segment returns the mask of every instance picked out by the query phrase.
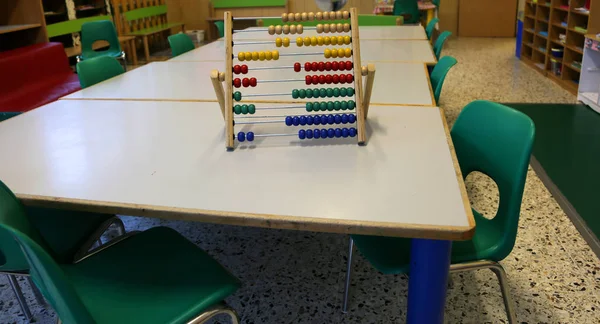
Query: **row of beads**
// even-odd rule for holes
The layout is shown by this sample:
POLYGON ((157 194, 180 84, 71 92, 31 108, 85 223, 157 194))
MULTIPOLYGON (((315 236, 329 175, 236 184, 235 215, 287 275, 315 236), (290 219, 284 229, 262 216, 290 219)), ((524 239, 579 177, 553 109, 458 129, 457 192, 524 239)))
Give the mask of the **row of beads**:
POLYGON ((352 50, 351 48, 348 48, 344 49, 325 49, 324 52, 324 57, 327 58, 338 58, 336 57, 342 58, 347 57, 345 58, 350 58, 352 55, 352 50))
POLYGON ((349 32, 350 30, 350 24, 346 23, 344 24, 340 23, 334 24, 336 23, 333 23, 329 24, 317 24, 316 29, 317 33, 332 33, 339 32, 337 33, 345 32, 349 32))
POLYGON ((242 78, 244 79, 237 78, 233 79, 233 84, 235 88, 240 88, 241 86, 246 87, 256 87, 257 83, 257 79, 253 77, 251 78, 242 78))
MULTIPOLYGON (((294 34, 302 34, 304 27, 301 25, 270 25, 267 29, 269 35, 294 34)), ((330 24, 318 24, 315 28, 318 33, 336 33, 349 32, 351 28, 350 24, 346 23, 345 24, 339 23, 332 23, 330 24)))
MULTIPOLYGON (((296 37, 296 44, 298 47, 307 46, 312 46, 333 45, 349 45, 351 42, 351 36, 318 36, 309 37, 307 36, 303 38, 301 37, 296 37)), ((283 41, 285 46, 285 37, 283 41)), ((277 46, 277 39, 276 44, 277 46)))
POLYGON ((340 74, 338 75, 335 74, 331 75, 311 75, 313 76, 307 75, 305 77, 305 85, 318 84, 337 84, 352 83, 354 78, 352 74, 340 74))
POLYGON ((346 88, 331 88, 309 89, 292 89, 292 98, 296 99, 301 98, 301 99, 308 98, 317 98, 346 97, 346 96, 350 97, 354 95, 354 88, 350 87, 346 88))
POLYGON ((234 109, 234 113, 238 115, 241 114, 254 114, 256 111, 256 106, 253 104, 248 105, 244 104, 245 105, 236 105, 232 108, 234 109))
POLYGON ((246 139, 251 142, 252 141, 254 140, 254 133, 252 132, 243 133, 245 132, 239 132, 237 136, 238 141, 240 142, 244 142, 246 139))
POLYGON ((267 60, 278 60, 279 58, 279 51, 275 50, 271 51, 249 52, 239 52, 238 55, 238 60, 240 61, 244 61, 244 60, 248 61, 267 60))
POLYGON ((310 112, 313 111, 326 111, 353 110, 355 107, 355 101, 351 100, 346 101, 336 101, 322 102, 306 103, 306 111, 310 112))
POLYGON ((338 138, 342 137, 345 138, 350 137, 354 137, 358 134, 356 128, 352 127, 353 128, 337 128, 335 129, 331 128, 327 129, 301 130, 298 131, 298 138, 302 140, 316 138, 314 139, 324 138, 322 139, 329 138, 338 138))
POLYGON ((285 125, 290 126, 319 125, 326 125, 355 123, 357 117, 353 114, 331 114, 327 115, 319 115, 297 116, 287 116, 285 119, 285 125))
POLYGON ((281 16, 282 21, 285 22, 289 21, 291 22, 312 21, 316 19, 317 21, 322 20, 332 20, 349 19, 351 14, 347 11, 332 11, 330 12, 317 12, 315 13, 311 12, 305 13, 307 12, 297 13, 283 13, 281 16))
POLYGON ((246 65, 234 65, 233 68, 233 73, 236 74, 247 74, 248 72, 248 66, 246 65))
MULTIPOLYGON (((349 71, 353 69, 353 61, 343 61, 337 62, 306 62, 304 65, 304 70, 308 72, 311 71, 332 71, 330 70, 336 71, 340 70, 341 71, 347 70, 349 71)), ((301 72, 301 64, 297 62, 294 65, 294 72, 301 72)))

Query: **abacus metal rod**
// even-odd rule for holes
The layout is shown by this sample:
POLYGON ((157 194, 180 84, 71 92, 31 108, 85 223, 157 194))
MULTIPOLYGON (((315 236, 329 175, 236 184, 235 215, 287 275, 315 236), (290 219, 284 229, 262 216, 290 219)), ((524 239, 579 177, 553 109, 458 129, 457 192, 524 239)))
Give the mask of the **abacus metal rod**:
POLYGON ((262 16, 257 16, 255 17, 234 17, 231 19, 236 20, 251 20, 268 19, 281 19, 281 16, 266 16, 260 17, 262 16))
POLYGON ((268 110, 285 109, 299 109, 297 108, 305 109, 306 107, 306 105, 289 105, 291 106, 287 106, 269 107, 262 107, 257 109, 260 110, 268 110))
POLYGON ((247 45, 264 44, 273 44, 276 42, 274 41, 247 41, 243 42, 235 42, 234 41, 233 46, 243 45, 247 45))
POLYGON ((254 137, 269 137, 286 136, 298 136, 298 133, 273 133, 271 134, 255 134, 254 137))
POLYGON ((269 83, 286 82, 305 82, 305 79, 275 79, 273 80, 257 80, 257 83, 269 83))
MULTIPOLYGON (((233 30, 234 33, 249 32, 263 32, 268 31, 268 27, 266 28, 257 28, 247 29, 237 30, 233 30)), ((303 27, 303 30, 315 30, 317 29, 316 26, 306 26, 308 27, 303 27)))
POLYGON ((260 70, 266 70, 283 69, 290 69, 295 67, 293 66, 274 66, 270 67, 258 67, 248 68, 249 71, 260 70))
POLYGON ((283 123, 286 121, 280 120, 275 120, 271 121, 251 121, 235 122, 235 125, 250 124, 260 124, 277 123, 283 123))
MULTIPOLYGON (((295 114, 279 115, 255 116, 237 116, 234 118, 246 118, 250 119, 255 118, 276 118, 295 117, 321 115, 332 115, 341 114, 340 111, 322 111, 322 113, 320 114, 319 113, 315 114, 299 114, 293 115, 295 114)), ((352 115, 356 115, 356 113, 354 112, 346 112, 346 110, 343 114, 352 115)))
POLYGON ((264 93, 260 94, 245 94, 244 97, 254 97, 271 96, 287 96, 292 94, 290 93, 264 93))

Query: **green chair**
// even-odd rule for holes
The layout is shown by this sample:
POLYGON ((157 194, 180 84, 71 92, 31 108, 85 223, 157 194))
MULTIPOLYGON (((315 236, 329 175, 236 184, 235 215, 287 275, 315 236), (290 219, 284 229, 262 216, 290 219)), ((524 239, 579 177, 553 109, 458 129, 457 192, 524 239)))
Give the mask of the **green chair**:
POLYGON ((86 88, 93 85, 121 74, 125 72, 123 68, 114 58, 106 56, 101 56, 77 63, 76 69, 77 71, 81 87, 86 88))
POLYGON ((433 69, 430 77, 431 85, 434 91, 434 96, 436 104, 439 103, 439 99, 442 89, 445 78, 447 74, 453 66, 457 64, 457 60, 451 56, 443 56, 438 62, 433 69))
POLYGON ((193 50, 195 47, 191 39, 187 35, 182 33, 179 33, 174 35, 169 36, 168 39, 170 46, 172 50, 172 56, 175 57, 186 52, 193 50))
POLYGON ((84 22, 81 27, 81 55, 77 56, 77 62, 101 56, 107 56, 122 60, 125 70, 127 65, 125 54, 122 50, 114 24, 109 20, 99 20, 101 21, 84 22), (97 51, 93 49, 93 44, 98 41, 105 41, 109 43, 109 48, 105 50, 97 51))
POLYGON ((416 24, 420 22, 420 12, 418 6, 417 0, 395 0, 393 7, 393 16, 404 16, 404 23, 411 24, 416 24))
POLYGON ((425 29, 428 39, 431 40, 436 25, 439 21, 439 19, 437 18, 433 18, 427 25, 425 29))
POLYGON ((173 230, 165 227, 157 227, 138 234, 131 232, 100 247, 74 262, 61 262, 53 258, 47 244, 29 222, 23 207, 10 190, 0 182, 0 251, 22 250, 21 255, 2 253, 3 263, 15 266, 29 265, 32 280, 52 306, 63 323, 186 323, 190 322, 201 323, 218 314, 228 314, 234 323, 238 323, 237 316, 234 311, 220 304, 224 298, 233 293, 240 285, 239 281, 225 270, 221 265, 192 243, 173 230))
POLYGON ((437 60, 439 60, 441 53, 443 47, 446 41, 452 34, 452 33, 448 31, 443 31, 436 40, 433 46, 433 50, 437 60))
MULTIPOLYGON (((451 272, 490 268, 495 273, 499 281, 508 317, 510 323, 516 323, 512 300, 506 283, 507 277, 503 267, 498 263, 509 255, 514 246, 517 233, 520 209, 535 130, 532 120, 524 114, 503 105, 486 101, 476 101, 469 104, 463 109, 452 128, 451 135, 462 173, 464 178, 474 171, 479 171, 491 177, 498 186, 500 198, 498 211, 493 219, 487 219, 473 209, 476 227, 473 239, 466 241, 455 241, 452 245, 451 272)), ((365 258, 378 270, 386 274, 396 274, 407 273, 409 269, 411 240, 403 238, 352 235, 350 242, 351 251, 354 243, 365 258)), ((346 310, 351 264, 350 253, 347 271, 346 293, 344 301, 344 310, 346 310)))
POLYGON ((224 25, 224 21, 215 21, 214 24, 216 27, 218 31, 219 38, 225 37, 224 36, 224 31, 225 33, 224 25))

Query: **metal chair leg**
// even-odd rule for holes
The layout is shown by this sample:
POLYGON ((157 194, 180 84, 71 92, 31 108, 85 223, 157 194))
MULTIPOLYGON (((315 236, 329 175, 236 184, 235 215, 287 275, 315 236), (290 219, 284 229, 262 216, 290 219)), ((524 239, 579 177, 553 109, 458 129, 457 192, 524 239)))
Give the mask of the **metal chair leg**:
POLYGON ((23 295, 20 287, 15 276, 13 275, 8 275, 9 282, 16 296, 18 302, 28 322, 32 320, 32 315, 26 301, 24 296, 23 295))
POLYGON ((349 247, 347 263, 347 271, 346 276, 345 287, 342 312, 347 314, 347 310, 349 295, 351 276, 352 261, 354 246, 353 240, 351 237, 349 240, 349 247))
POLYGON ((32 276, 27 276, 27 279, 34 295, 39 306, 46 306, 46 301, 37 287, 34 283, 31 277, 32 276))
POLYGON ((220 304, 211 309, 208 310, 188 322, 187 324, 202 324, 213 318, 215 316, 222 314, 227 314, 230 318, 232 324, 239 324, 239 318, 236 312, 231 308, 224 304, 220 304))
POLYGON ((127 233, 126 232, 125 226, 121 219, 115 216, 115 217, 113 220, 113 224, 116 224, 118 232, 119 235, 123 235, 127 233))

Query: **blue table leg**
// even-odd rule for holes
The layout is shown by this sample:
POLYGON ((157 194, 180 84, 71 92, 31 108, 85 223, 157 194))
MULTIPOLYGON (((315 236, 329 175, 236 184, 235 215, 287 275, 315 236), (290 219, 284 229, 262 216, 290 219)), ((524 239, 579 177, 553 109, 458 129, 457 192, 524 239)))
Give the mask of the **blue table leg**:
POLYGON ((413 239, 411 245, 408 307, 407 324, 443 324, 445 303, 451 252, 451 241, 423 239, 413 239))

